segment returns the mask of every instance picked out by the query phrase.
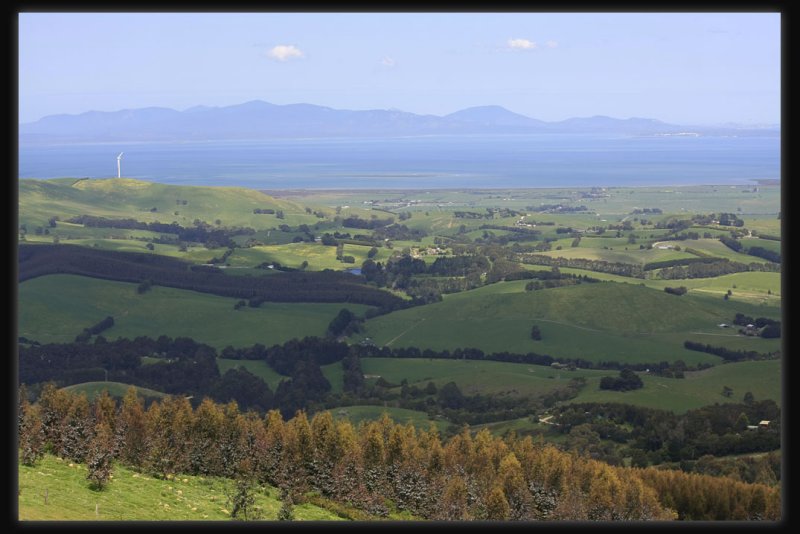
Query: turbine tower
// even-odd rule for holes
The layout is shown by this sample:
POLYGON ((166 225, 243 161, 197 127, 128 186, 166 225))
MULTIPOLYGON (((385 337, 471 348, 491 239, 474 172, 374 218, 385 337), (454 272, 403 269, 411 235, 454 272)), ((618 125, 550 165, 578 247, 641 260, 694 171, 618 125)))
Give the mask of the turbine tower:
POLYGON ((121 158, 123 154, 122 151, 117 157, 118 174, 118 178, 121 178, 121 158))

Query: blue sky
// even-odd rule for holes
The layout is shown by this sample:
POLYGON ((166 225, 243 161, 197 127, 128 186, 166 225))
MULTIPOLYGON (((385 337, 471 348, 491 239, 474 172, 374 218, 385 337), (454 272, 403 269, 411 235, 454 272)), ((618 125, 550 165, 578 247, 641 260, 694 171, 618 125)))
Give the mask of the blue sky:
POLYGON ((259 13, 20 13, 19 18, 19 122, 31 122, 46 115, 160 106, 182 110, 196 105, 225 106, 257 99, 279 104, 304 102, 343 109, 396 109, 423 114, 445 115, 470 106, 500 105, 518 113, 548 121, 596 115, 655 118, 678 124, 780 123, 780 14, 774 13, 591 13, 548 14, 544 13, 313 13, 281 14, 259 13))

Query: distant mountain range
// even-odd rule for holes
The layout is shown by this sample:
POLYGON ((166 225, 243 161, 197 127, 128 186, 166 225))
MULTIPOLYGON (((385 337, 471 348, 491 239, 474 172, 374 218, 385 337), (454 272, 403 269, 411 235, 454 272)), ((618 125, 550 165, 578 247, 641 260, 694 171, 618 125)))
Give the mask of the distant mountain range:
POLYGON ((648 118, 619 119, 603 116, 573 118, 556 122, 546 122, 512 112, 500 106, 484 106, 468 108, 445 116, 421 115, 395 110, 341 110, 309 104, 277 105, 257 100, 225 107, 198 106, 182 111, 159 107, 154 107, 107 112, 92 111, 75 115, 62 114, 48 116, 34 122, 19 125, 19 140, 21 144, 58 143, 215 140, 287 138, 360 137, 382 137, 436 135, 521 134, 557 133, 574 134, 583 133, 639 136, 672 135, 779 136, 780 127, 750 128, 675 125, 648 118))

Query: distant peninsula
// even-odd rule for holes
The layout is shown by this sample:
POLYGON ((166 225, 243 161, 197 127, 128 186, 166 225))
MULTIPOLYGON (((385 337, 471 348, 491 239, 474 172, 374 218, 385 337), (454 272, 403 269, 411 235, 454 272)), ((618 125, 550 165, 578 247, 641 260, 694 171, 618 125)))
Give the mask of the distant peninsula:
POLYGON ((278 105, 259 100, 223 107, 198 106, 182 111, 161 107, 151 107, 110 112, 90 111, 76 115, 62 114, 46 116, 36 122, 19 124, 19 143, 24 144, 56 143, 180 141, 223 140, 248 140, 286 138, 376 137, 447 135, 591 134, 642 136, 690 135, 695 136, 760 136, 777 137, 781 134, 778 126, 763 128, 696 126, 670 124, 651 118, 635 118, 621 119, 604 116, 573 118, 555 122, 547 122, 515 113, 501 106, 483 106, 467 108, 444 116, 422 115, 396 110, 343 110, 309 104, 278 105))

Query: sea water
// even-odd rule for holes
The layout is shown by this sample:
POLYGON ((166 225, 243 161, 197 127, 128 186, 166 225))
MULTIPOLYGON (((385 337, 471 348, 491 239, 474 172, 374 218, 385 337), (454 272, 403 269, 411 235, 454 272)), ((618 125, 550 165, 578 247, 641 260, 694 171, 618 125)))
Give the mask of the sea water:
POLYGON ((647 137, 553 134, 548 135, 442 136, 381 138, 276 139, 266 140, 87 144, 19 146, 19 178, 104 178, 117 176, 117 154, 124 152, 120 167, 123 177, 180 185, 238 186, 259 189, 363 189, 592 187, 724 184, 752 184, 754 180, 780 178, 780 138, 770 137, 653 136, 647 137))

